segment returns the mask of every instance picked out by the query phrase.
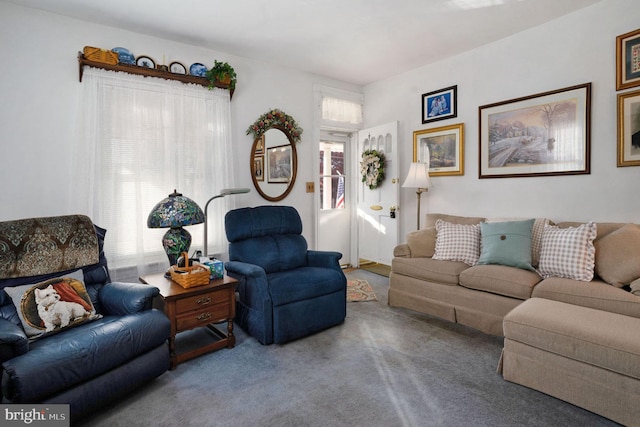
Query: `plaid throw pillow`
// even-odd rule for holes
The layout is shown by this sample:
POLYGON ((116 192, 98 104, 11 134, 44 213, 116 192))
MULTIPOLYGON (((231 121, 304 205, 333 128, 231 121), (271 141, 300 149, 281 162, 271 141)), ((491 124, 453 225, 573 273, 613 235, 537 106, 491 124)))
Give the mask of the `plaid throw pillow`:
POLYGON ((454 224, 438 219, 436 223, 437 236, 436 238, 435 253, 432 259, 464 262, 465 264, 474 265, 477 263, 480 253, 480 224, 471 225, 461 224, 454 224))
POLYGON ((588 282, 592 280, 594 275, 595 249, 593 242, 598 232, 594 221, 577 227, 559 228, 555 226, 546 225, 542 237, 541 248, 538 272, 543 278, 554 277, 566 278, 588 282))

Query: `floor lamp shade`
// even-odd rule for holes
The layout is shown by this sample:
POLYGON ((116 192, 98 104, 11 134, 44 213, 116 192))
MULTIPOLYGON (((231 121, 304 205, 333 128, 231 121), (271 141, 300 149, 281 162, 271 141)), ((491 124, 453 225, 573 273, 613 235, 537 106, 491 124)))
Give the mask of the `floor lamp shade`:
POLYGON ((410 165, 410 168, 406 178, 402 186, 404 188, 415 188, 417 196, 417 229, 420 230, 420 203, 421 193, 428 190, 431 185, 429 174, 429 165, 426 163, 415 162, 410 165))
POLYGON ((432 185, 429 178, 429 169, 427 164, 415 162, 410 165, 410 168, 406 178, 402 186, 404 188, 420 188, 426 190, 432 185))
POLYGON ((163 246, 171 265, 176 265, 178 257, 184 252, 188 252, 191 244, 192 239, 190 233, 182 227, 202 223, 205 221, 205 215, 201 208, 191 199, 174 190, 174 192, 154 206, 149 215, 147 221, 148 228, 170 228, 163 236, 163 246))

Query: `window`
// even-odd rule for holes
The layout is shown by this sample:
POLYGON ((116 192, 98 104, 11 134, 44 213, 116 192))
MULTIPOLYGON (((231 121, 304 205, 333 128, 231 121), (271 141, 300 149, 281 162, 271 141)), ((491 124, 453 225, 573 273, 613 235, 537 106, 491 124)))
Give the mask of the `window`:
POLYGON ((349 100, 341 99, 329 96, 323 96, 322 101, 322 117, 323 121, 340 122, 341 124, 358 125, 362 124, 362 106, 360 102, 353 102, 349 100))
MULTIPOLYGON (((127 270, 127 279, 149 272, 149 266, 156 264, 166 269, 168 261, 161 245, 162 236, 166 230, 150 229, 146 226, 147 216, 156 203, 176 189, 203 207, 208 199, 224 188, 231 187, 232 162, 226 161, 231 150, 230 117, 230 101, 228 91, 218 90, 210 91, 204 87, 159 79, 90 68, 84 71, 82 114, 83 130, 74 151, 74 166, 76 178, 73 186, 77 196, 87 201, 86 212, 96 224, 108 230, 105 245, 105 251, 114 280, 118 280, 119 272, 127 270)), ((210 205, 208 213, 211 221, 209 232, 209 253, 222 253, 226 251, 222 218, 233 198, 225 198, 210 205)), ((193 237, 191 249, 203 248, 203 224, 185 227, 193 237)))
POLYGON ((321 209, 345 209, 345 189, 346 185, 345 178, 344 151, 345 143, 336 141, 324 141, 320 143, 320 197, 321 209))

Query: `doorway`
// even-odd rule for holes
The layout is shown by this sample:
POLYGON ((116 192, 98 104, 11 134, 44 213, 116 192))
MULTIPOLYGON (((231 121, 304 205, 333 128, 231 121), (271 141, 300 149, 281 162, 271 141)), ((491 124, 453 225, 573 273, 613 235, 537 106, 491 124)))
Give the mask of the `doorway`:
POLYGON ((359 182, 357 194, 357 218, 359 265, 361 261, 390 266, 393 256, 393 249, 398 244, 399 224, 396 214, 398 207, 399 187, 397 154, 398 122, 393 122, 362 130, 358 134, 358 161, 362 160, 364 154, 375 155, 376 160, 382 160, 383 172, 383 179, 375 185, 365 182, 359 182))
POLYGON ((319 188, 317 238, 317 250, 326 250, 342 252, 343 256, 339 263, 344 266, 352 265, 351 254, 351 222, 352 202, 351 197, 352 179, 349 169, 350 160, 349 149, 350 134, 346 132, 332 131, 322 131, 319 146, 319 162, 318 177, 316 184, 319 188))

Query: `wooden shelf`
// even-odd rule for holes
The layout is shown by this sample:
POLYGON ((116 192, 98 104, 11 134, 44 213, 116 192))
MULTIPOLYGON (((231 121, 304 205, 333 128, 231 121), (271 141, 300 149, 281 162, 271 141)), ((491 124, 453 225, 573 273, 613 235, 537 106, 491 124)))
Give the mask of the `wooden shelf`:
MULTIPOLYGON (((113 71, 120 71, 132 74, 141 75, 147 77, 156 77, 171 80, 180 81, 184 83, 191 83, 201 85, 205 87, 209 87, 209 80, 203 77, 199 77, 190 75, 185 75, 152 69, 135 65, 130 65, 120 64, 114 65, 97 62, 85 59, 83 52, 78 52, 79 72, 79 81, 82 82, 84 66, 88 66, 113 71)), ((235 90, 229 88, 229 86, 221 83, 216 83, 215 86, 222 89, 229 89, 231 98, 235 90)))

